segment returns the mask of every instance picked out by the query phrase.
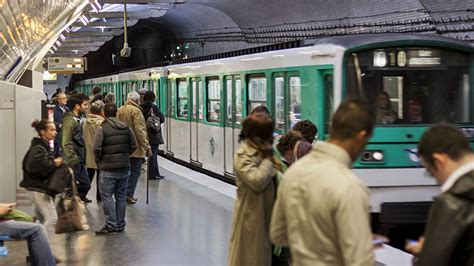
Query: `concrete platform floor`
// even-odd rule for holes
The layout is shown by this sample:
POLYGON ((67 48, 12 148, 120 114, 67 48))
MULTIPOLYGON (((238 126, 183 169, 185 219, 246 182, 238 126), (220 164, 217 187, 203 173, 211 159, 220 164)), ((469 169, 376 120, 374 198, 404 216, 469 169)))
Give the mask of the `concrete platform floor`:
MULTIPOLYGON (((95 182, 88 196, 94 202, 87 205, 89 223, 92 230, 66 234, 54 235, 50 238, 56 256, 65 261, 61 265, 207 265, 225 265, 226 261, 231 224, 233 198, 222 194, 204 185, 199 184, 166 169, 172 168, 174 164, 168 161, 164 161, 160 158, 167 167, 160 172, 167 177, 162 180, 149 182, 150 204, 146 205, 146 172, 142 171, 136 195, 140 200, 134 205, 128 205, 126 216, 127 226, 124 233, 108 236, 96 236, 94 231, 100 229, 104 224, 101 204, 95 201, 95 182)), ((25 240, 20 242, 8 242, 9 257, 0 257, 0 265, 26 265, 25 258, 27 248, 25 240)), ((231 186, 218 181, 223 186, 231 186)), ((174 165, 182 170, 182 166, 174 165)))
MULTIPOLYGON (((231 227, 231 219, 236 190, 233 186, 176 164, 160 157, 161 173, 167 177, 162 180, 149 182, 150 202, 146 205, 146 171, 142 172, 136 195, 140 199, 136 205, 128 205, 126 217, 127 225, 124 233, 108 236, 96 236, 94 232, 104 225, 102 207, 100 203, 94 202, 87 205, 87 214, 91 230, 51 236, 51 241, 55 255, 64 261, 60 265, 164 265, 179 266, 183 265, 222 266, 226 265, 231 227)), ((386 245, 383 249, 375 250, 376 266, 388 265, 399 266, 412 265, 412 256, 386 245)), ((0 257, 0 265, 27 265, 25 258, 27 249, 25 241, 6 242, 10 255, 7 257, 0 257)), ((95 181, 88 197, 95 200, 95 181)))

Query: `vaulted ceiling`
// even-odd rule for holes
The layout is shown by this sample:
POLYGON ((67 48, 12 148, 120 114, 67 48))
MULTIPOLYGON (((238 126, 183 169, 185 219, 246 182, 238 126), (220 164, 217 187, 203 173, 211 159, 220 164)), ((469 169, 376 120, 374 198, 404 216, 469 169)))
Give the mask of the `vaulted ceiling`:
MULTIPOLYGON (((156 27, 156 32, 165 43, 159 47, 169 47, 169 42, 181 44, 185 43, 190 56, 222 52, 267 44, 332 35, 387 32, 404 32, 443 35, 449 37, 474 42, 474 0, 453 0, 449 1, 429 0, 394 0, 390 1, 368 0, 336 0, 332 1, 310 0, 132 0, 126 0, 128 12, 127 20, 128 28, 133 31, 134 27, 156 27)), ((20 58, 29 58, 49 56, 81 56, 93 54, 108 43, 123 41, 123 0, 42 0, 5 0, 0 2, 2 19, 0 23, 2 52, 0 59, 3 65, 0 69, 0 75, 5 78, 7 70, 20 58), (26 46, 20 41, 22 35, 35 36, 26 46)), ((175 53, 168 48, 166 52, 175 53)), ((155 34, 152 29, 148 34, 155 34)))

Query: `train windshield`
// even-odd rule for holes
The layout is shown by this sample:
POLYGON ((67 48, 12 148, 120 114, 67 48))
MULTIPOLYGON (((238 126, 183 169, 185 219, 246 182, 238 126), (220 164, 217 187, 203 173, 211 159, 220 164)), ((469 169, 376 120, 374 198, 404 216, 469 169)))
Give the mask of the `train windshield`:
POLYGON ((377 125, 404 124, 428 124, 442 122, 462 124, 471 122, 470 111, 470 89, 469 58, 466 54, 444 50, 429 48, 415 47, 405 48, 388 48, 358 52, 350 54, 346 65, 347 85, 347 97, 358 97, 363 99, 373 106, 376 116, 377 125))

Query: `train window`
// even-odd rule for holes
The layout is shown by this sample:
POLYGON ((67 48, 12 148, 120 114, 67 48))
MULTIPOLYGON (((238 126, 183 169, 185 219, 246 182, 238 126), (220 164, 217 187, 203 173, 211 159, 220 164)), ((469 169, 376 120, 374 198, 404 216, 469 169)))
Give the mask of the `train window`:
POLYGON ((183 80, 179 80, 181 81, 178 81, 178 87, 177 108, 177 117, 186 118, 187 118, 188 114, 188 85, 187 81, 183 80))
POLYGON ((329 74, 323 76, 324 96, 324 101, 325 105, 324 109, 325 129, 325 134, 329 134, 330 121, 331 121, 333 113, 334 113, 334 107, 333 92, 334 94, 333 85, 333 75, 329 74))
POLYGON ((248 111, 250 112, 257 107, 262 105, 266 107, 266 78, 264 77, 253 77, 249 79, 248 86, 248 111))
POLYGON ((242 120, 243 115, 242 112, 242 100, 243 102, 242 95, 241 79, 237 79, 233 81, 235 82, 236 100, 235 98, 236 104, 236 114, 235 118, 236 120, 236 124, 240 124, 242 120))
POLYGON ((196 80, 193 80, 192 83, 192 90, 193 94, 192 103, 192 118, 196 119, 198 115, 197 104, 198 99, 197 96, 197 84, 196 80))
POLYGON ((201 81, 199 81, 198 86, 198 92, 199 102, 198 100, 199 105, 198 116, 199 114, 199 119, 202 119, 203 117, 203 86, 203 82, 201 81))
POLYGON ((220 104, 220 80, 216 79, 212 79, 207 81, 207 120, 210 122, 219 122, 220 120, 220 113, 221 109, 220 104))
POLYGON ((284 96, 284 78, 282 77, 276 77, 275 80, 275 115, 276 129, 283 130, 285 129, 285 109, 284 103, 285 105, 284 96))
POLYGON ((289 90, 290 96, 289 115, 290 127, 293 128, 293 127, 297 122, 301 120, 301 81, 300 77, 296 77, 294 76, 289 78, 290 92, 289 90))
POLYGON ((226 106, 226 124, 231 125, 232 125, 232 118, 233 116, 232 111, 233 107, 232 100, 232 86, 233 80, 231 79, 227 79, 226 82, 226 101, 227 99, 226 106))
POLYGON ((471 104, 469 64, 469 56, 462 53, 439 49, 424 47, 401 47, 362 51, 352 55, 346 66, 348 97, 360 97, 366 101, 375 109, 377 125, 404 124, 428 124, 440 122, 463 124, 471 121, 470 112, 471 104))

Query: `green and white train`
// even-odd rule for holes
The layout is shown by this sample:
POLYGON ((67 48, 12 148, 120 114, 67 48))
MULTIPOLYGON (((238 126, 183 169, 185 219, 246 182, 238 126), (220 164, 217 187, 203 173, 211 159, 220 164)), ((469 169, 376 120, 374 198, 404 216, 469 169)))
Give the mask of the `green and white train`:
POLYGON ((198 168, 212 172, 228 180, 234 177, 233 156, 238 147, 238 137, 242 121, 252 109, 259 105, 266 105, 274 117, 278 133, 282 134, 291 128, 293 124, 302 119, 308 119, 315 123, 319 130, 319 142, 328 138, 328 127, 332 113, 343 100, 349 97, 360 97, 376 107, 377 99, 382 92, 387 93, 396 118, 391 121, 380 120, 366 149, 354 165, 355 171, 370 187, 372 212, 379 213, 383 202, 403 206, 407 203, 428 202, 440 192, 433 178, 426 177, 419 163, 416 148, 421 135, 431 124, 444 121, 458 125, 473 142, 474 134, 473 106, 474 72, 474 49, 469 43, 436 36, 405 34, 379 34, 330 37, 316 40, 302 47, 188 63, 170 63, 162 67, 155 67, 93 79, 80 81, 75 86, 75 90, 88 94, 94 86, 101 86, 104 91, 116 93, 118 105, 123 103, 128 92, 135 90, 154 90, 157 95, 157 104, 167 117, 163 130, 165 139, 164 152, 170 157, 198 168))

